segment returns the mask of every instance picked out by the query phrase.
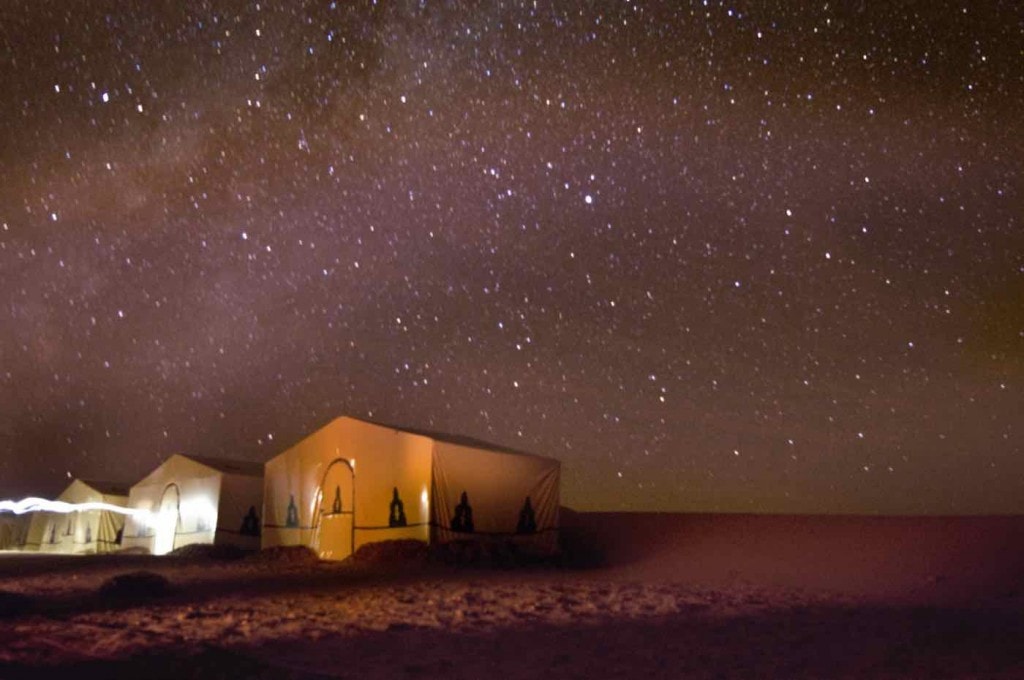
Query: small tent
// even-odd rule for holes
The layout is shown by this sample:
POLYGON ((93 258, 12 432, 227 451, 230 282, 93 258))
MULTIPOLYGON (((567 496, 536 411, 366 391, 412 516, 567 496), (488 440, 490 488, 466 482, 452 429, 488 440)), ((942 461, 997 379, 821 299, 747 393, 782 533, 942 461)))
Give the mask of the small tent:
MULTIPOLYGON (((41 552, 73 554, 110 552, 118 549, 125 520, 125 515, 109 510, 87 510, 67 513, 45 512, 41 511, 32 513, 25 545, 25 550, 37 550, 41 552)), ((55 499, 67 503, 103 503, 116 506, 126 506, 128 499, 128 486, 107 482, 87 481, 76 479, 55 499)))
POLYGON ((249 549, 258 549, 260 524, 257 514, 262 504, 263 465, 255 463, 194 457, 175 454, 130 489, 128 507, 143 512, 128 519, 123 543, 125 548, 142 548, 153 554, 165 554, 177 548, 192 544, 230 544, 249 549))
POLYGON ((310 547, 324 559, 343 560, 364 544, 386 540, 415 539, 427 542, 511 540, 538 552, 552 552, 557 545, 560 463, 553 459, 502 449, 466 438, 393 427, 342 416, 267 462, 265 470, 262 547, 297 545, 310 547))

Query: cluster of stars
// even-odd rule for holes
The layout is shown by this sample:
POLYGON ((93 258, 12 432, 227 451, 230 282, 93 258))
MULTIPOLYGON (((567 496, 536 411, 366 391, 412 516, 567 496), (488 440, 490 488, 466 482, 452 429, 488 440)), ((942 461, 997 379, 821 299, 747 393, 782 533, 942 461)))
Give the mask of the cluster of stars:
POLYGON ((117 12, 71 4, 6 3, 0 17, 8 32, 0 122, 0 475, 7 493, 54 491, 54 471, 134 480, 172 452, 263 460, 340 413, 476 437, 562 459, 565 503, 580 508, 818 512, 1016 512, 1021 508, 1024 229, 1021 224, 1020 43, 1012 8, 1001 5, 759 7, 700 0, 548 9, 513 2, 471 7, 245 3, 228 9, 193 1, 162 8, 128 0, 117 12))

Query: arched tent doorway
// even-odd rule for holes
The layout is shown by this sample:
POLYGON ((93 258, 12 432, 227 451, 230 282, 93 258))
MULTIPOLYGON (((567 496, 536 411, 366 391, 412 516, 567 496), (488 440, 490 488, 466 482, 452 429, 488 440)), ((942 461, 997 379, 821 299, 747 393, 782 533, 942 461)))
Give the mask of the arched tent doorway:
POLYGON ((176 537, 180 527, 180 489, 176 483, 170 483, 164 489, 158 509, 155 524, 155 536, 153 546, 153 554, 160 555, 166 554, 174 550, 176 537))
POLYGON ((336 458, 327 466, 317 492, 318 504, 313 520, 312 548, 317 551, 322 559, 342 560, 353 552, 354 544, 354 516, 355 502, 354 467, 348 459, 336 458))

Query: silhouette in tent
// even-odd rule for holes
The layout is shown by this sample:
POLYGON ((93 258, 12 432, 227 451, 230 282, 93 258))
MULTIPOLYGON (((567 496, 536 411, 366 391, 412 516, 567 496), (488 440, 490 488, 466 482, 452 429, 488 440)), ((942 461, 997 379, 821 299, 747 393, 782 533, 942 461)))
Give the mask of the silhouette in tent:
POLYGON ((246 515, 244 516, 239 533, 242 535, 251 536, 260 536, 260 521, 254 506, 251 505, 246 515))
POLYGON ((407 520, 404 509, 404 504, 400 499, 397 487, 393 487, 393 496, 389 510, 389 527, 402 527, 407 526, 407 520))
POLYGON ((473 511, 468 501, 467 491, 463 491, 459 503, 456 507, 450 526, 453 531, 467 533, 472 533, 474 529, 473 511))
POLYGON ((332 505, 332 514, 338 514, 342 513, 343 508, 340 490, 340 486, 336 486, 335 494, 334 499, 332 505))
POLYGON ((92 543, 92 536, 91 525, 87 524, 85 534, 85 543, 92 543))
POLYGON ((527 496, 523 507, 520 512, 517 526, 516 533, 521 534, 531 534, 536 532, 537 527, 536 520, 530 497, 527 496))
POLYGON ((291 528, 297 528, 299 524, 298 510, 295 504, 294 494, 291 494, 286 516, 286 527, 291 528))

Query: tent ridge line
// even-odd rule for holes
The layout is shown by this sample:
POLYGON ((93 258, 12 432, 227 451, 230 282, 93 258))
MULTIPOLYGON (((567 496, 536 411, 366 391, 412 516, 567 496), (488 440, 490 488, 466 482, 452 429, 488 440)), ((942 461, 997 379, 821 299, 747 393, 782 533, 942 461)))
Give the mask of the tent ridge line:
MULTIPOLYGON (((468 538, 474 536, 527 536, 559 530, 557 526, 550 526, 538 528, 534 531, 529 533, 487 531, 459 532, 452 530, 447 526, 430 522, 422 522, 420 523, 411 523, 401 527, 382 526, 355 526, 354 529, 358 531, 393 530, 400 530, 410 528, 427 526, 431 528, 446 530, 454 534, 464 535, 468 538)), ((277 524, 265 524, 263 528, 277 529, 312 530, 320 527, 310 526, 289 526, 277 524)), ((239 533, 233 530, 217 528, 217 532, 239 533)), ((180 533, 177 535, 185 535, 180 533)))
POLYGON ((416 523, 408 523, 401 526, 380 525, 376 525, 354 526, 355 530, 375 531, 376 530, 399 530, 416 527, 433 526, 428 522, 418 522, 416 523))
POLYGON ((209 533, 209 530, 205 530, 203 531, 192 531, 188 532, 182 531, 175 531, 175 537, 180 536, 191 536, 205 534, 209 533))
MULTIPOLYGON (((214 530, 215 534, 218 533, 223 533, 244 536, 253 536, 250 534, 243 534, 240 530, 223 527, 216 527, 214 530)), ((178 535, 184 535, 179 533, 178 535)), ((257 538, 260 536, 254 536, 257 538)))
POLYGON ((489 531, 460 532, 451 529, 450 527, 434 523, 428 524, 433 528, 446 530, 454 534, 463 535, 467 537, 471 537, 476 535, 489 536, 529 536, 546 532, 557 531, 560 529, 556 526, 540 527, 532 532, 527 533, 511 532, 489 531))
POLYGON ((292 526, 276 524, 268 524, 262 524, 263 528, 282 529, 312 530, 318 528, 314 526, 306 526, 302 525, 296 526, 292 526))

